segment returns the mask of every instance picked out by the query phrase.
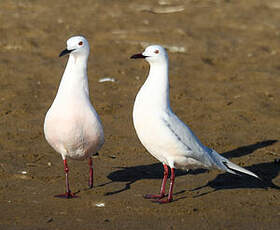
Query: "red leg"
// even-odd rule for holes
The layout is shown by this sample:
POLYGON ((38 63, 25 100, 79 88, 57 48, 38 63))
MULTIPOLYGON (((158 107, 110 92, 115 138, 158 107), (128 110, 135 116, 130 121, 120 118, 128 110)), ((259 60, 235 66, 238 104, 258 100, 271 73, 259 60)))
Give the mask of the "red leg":
POLYGON ((175 172, 174 168, 171 168, 170 186, 169 191, 168 198, 165 200, 155 200, 155 202, 162 203, 168 203, 173 201, 173 190, 175 179, 175 172))
POLYGON ((89 167, 89 176, 90 174, 89 179, 89 188, 93 188, 93 166, 92 159, 90 156, 88 161, 89 167))
POLYGON ((164 175, 161 187, 160 193, 159 195, 147 194, 143 197, 145 198, 148 199, 160 199, 164 197, 165 195, 165 188, 168 176, 168 166, 165 164, 163 164, 164 170, 164 175))
POLYGON ((67 164, 67 160, 65 158, 64 163, 64 168, 66 180, 66 193, 57 195, 54 197, 61 198, 77 198, 77 196, 73 194, 70 190, 69 186, 68 175, 69 169, 67 164))

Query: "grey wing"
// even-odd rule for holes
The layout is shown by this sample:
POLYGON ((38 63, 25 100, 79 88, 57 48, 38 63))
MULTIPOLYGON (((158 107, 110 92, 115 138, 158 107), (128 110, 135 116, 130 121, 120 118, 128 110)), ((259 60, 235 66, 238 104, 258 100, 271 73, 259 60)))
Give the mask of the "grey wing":
POLYGON ((213 167, 212 166, 217 164, 217 162, 212 162, 215 161, 215 157, 211 157, 213 153, 213 150, 203 145, 197 137, 188 126, 183 123, 173 112, 169 112, 165 118, 164 117, 164 122, 165 122, 167 126, 181 143, 183 144, 185 149, 188 154, 188 157, 190 157, 200 162, 209 167, 213 167))

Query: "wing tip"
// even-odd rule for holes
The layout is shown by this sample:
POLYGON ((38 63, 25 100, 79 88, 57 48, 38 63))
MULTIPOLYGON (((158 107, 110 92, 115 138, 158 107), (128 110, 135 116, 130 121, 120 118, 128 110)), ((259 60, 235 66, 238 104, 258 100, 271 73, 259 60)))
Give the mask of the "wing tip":
MULTIPOLYGON (((224 165, 229 171, 231 173, 241 176, 243 174, 245 174, 251 176, 260 180, 263 181, 259 176, 252 172, 237 165, 237 167, 242 169, 243 170, 239 170, 235 168, 231 168, 228 163, 229 162, 223 161, 222 162, 224 165)), ((233 165, 236 165, 232 163, 230 163, 233 165)))

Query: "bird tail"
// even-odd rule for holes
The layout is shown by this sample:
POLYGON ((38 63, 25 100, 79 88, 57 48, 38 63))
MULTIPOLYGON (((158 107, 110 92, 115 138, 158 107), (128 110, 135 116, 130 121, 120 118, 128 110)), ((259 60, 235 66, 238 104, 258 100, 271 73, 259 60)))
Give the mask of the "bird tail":
POLYGON ((261 180, 256 174, 248 170, 237 165, 233 163, 216 152, 217 151, 212 150, 212 156, 214 156, 215 160, 216 164, 218 162, 220 163, 215 165, 218 167, 218 168, 233 174, 237 174, 238 176, 238 172, 240 172, 251 176, 261 180))

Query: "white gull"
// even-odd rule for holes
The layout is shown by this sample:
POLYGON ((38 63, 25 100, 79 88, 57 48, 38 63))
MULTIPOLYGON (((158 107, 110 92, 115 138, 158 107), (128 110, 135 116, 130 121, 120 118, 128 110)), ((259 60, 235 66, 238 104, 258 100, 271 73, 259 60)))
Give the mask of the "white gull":
POLYGON ((231 162, 220 155, 214 150, 204 146, 187 125, 182 122, 173 112, 170 106, 169 97, 168 66, 168 57, 164 48, 158 45, 153 45, 147 47, 143 53, 132 55, 131 59, 144 58, 150 64, 150 68, 148 76, 144 84, 141 88, 136 97, 133 110, 133 121, 136 132, 141 142, 148 151, 164 165, 164 176, 161 188, 160 195, 147 194, 144 198, 151 199, 155 198, 160 203, 170 202, 174 199, 172 195, 175 177, 174 168, 185 168, 189 169, 196 168, 214 168, 234 174, 238 172, 244 173, 254 177, 259 178, 257 175, 231 162), (171 169, 170 186, 167 200, 161 200, 165 195, 165 187, 168 175, 168 165, 171 169))
POLYGON ((104 135, 102 125, 99 116, 90 102, 89 93, 87 71, 87 62, 90 50, 88 42, 83 36, 74 36, 67 40, 67 48, 60 53, 60 57, 70 53, 69 58, 56 96, 51 106, 46 115, 44 125, 44 131, 46 139, 51 146, 59 153, 60 153, 64 162, 64 168, 66 176, 66 192, 67 193, 55 196, 68 198, 77 197, 70 191, 68 177, 69 169, 67 163, 67 158, 78 160, 88 159, 90 170, 89 188, 93 188, 93 176, 92 155, 96 153, 102 146, 104 142, 104 135))

